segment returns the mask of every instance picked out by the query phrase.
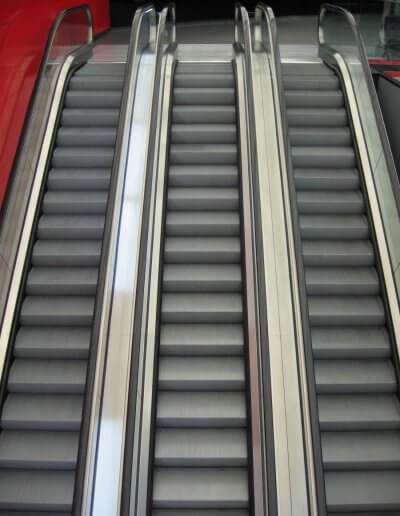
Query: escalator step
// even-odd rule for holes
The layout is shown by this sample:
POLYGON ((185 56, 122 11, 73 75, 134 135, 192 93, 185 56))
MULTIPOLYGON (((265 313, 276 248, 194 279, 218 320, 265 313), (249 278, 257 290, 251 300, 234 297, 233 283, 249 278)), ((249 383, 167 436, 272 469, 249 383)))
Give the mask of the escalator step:
POLYGON ((360 326, 383 325, 385 322, 385 312, 381 297, 365 296, 352 296, 310 296, 308 301, 311 326, 360 326))
POLYGON ((394 368, 390 360, 361 360, 349 359, 344 361, 331 359, 329 360, 316 360, 314 364, 316 381, 317 392, 322 394, 357 393, 391 393, 396 392, 397 382, 394 368))
POLYGON ((100 261, 101 245, 101 240, 38 240, 35 244, 33 250, 32 262, 33 266, 40 267, 52 266, 53 267, 89 267, 98 266, 100 261))
MULTIPOLYGON (((331 146, 335 147, 339 146, 343 147, 351 145, 352 141, 351 133, 349 127, 292 127, 289 131, 289 137, 292 146, 304 146, 309 147, 322 146, 326 147, 331 146)), ((314 94, 314 91, 309 93, 314 94)))
POLYGON ((159 364, 159 381, 158 386, 160 390, 181 391, 236 391, 245 389, 245 374, 243 360, 241 357, 217 357, 161 357, 159 364))
POLYGON ((334 266, 339 267, 359 267, 364 267, 374 265, 375 261, 372 244, 369 240, 358 240, 354 241, 348 240, 305 240, 302 247, 304 264, 307 266, 330 267, 334 266))
POLYGON ((160 332, 160 351, 162 355, 182 355, 195 356, 202 355, 207 356, 222 355, 233 356, 243 354, 244 338, 242 325, 237 324, 225 325, 213 324, 162 324, 160 332))
POLYGON ((327 108, 292 108, 287 109, 287 117, 289 125, 292 127, 298 126, 303 127, 342 127, 347 126, 348 121, 346 111, 344 108, 333 108, 335 109, 327 108))
POLYGON ((16 338, 14 350, 14 356, 22 358, 40 358, 59 359, 63 358, 70 359, 78 359, 87 358, 89 349, 90 339, 90 328, 52 327, 39 327, 23 326, 18 331, 16 338))
POLYGON ((242 285, 241 278, 241 269, 240 265, 229 265, 223 264, 219 265, 213 264, 196 264, 192 265, 182 264, 166 264, 164 267, 163 284, 163 292, 241 292, 242 285))
POLYGON ((301 215, 299 218, 301 234, 304 239, 327 240, 343 240, 347 239, 352 240, 363 240, 369 237, 369 228, 367 220, 364 215, 301 215))
POLYGON ((287 90, 285 96, 286 106, 290 108, 291 107, 334 108, 343 107, 344 103, 343 95, 341 91, 337 89, 335 90, 301 90, 296 89, 292 90, 287 90))
POLYGON ((176 144, 188 144, 192 143, 213 144, 235 143, 237 137, 235 124, 209 124, 203 123, 201 124, 174 124, 171 128, 171 143, 176 144))
POLYGON ((236 237, 169 237, 165 239, 164 257, 165 263, 183 263, 187 264, 194 263, 211 263, 213 264, 220 263, 228 264, 233 263, 240 263, 241 250, 240 245, 240 239, 236 237))
POLYGON ((37 326, 64 326, 68 325, 75 326, 89 326, 92 322, 94 307, 94 297, 70 296, 65 297, 59 296, 27 296, 24 301, 21 310, 20 321, 22 325, 37 326))
POLYGON ((26 469, 71 470, 76 467, 77 455, 79 440, 79 436, 77 432, 55 432, 35 431, 5 430, 0 435, 0 468, 26 469))
MULTIPOLYGON (((158 393, 157 412, 156 418, 158 427, 181 428, 243 428, 247 425, 246 402, 245 394, 241 392, 165 392, 161 391, 158 393)), ((399 416, 399 427, 400 425, 400 414, 399 416)))
POLYGON ((117 127, 119 116, 119 109, 93 108, 89 109, 79 108, 66 108, 62 110, 61 119, 61 125, 68 127, 97 127, 101 126, 106 127, 117 127))
POLYGON ((306 167, 304 168, 317 168, 323 166, 328 162, 330 167, 337 168, 352 168, 356 166, 356 157, 353 148, 348 146, 342 147, 331 146, 327 147, 317 146, 319 147, 293 146, 292 149, 292 156, 293 166, 296 168, 306 167))
POLYGON ((213 236, 239 236, 240 220, 238 212, 187 212, 182 211, 178 212, 171 212, 167 213, 166 222, 166 232, 167 236, 204 236, 208 237, 213 236))
POLYGON ((38 237, 43 240, 50 239, 61 240, 59 239, 72 240, 82 239, 91 240, 97 240, 102 239, 104 227, 104 217, 96 215, 41 215, 38 226, 38 237))
POLYGON ((8 387, 9 392, 16 393, 54 393, 83 394, 86 381, 86 371, 87 365, 85 360, 50 360, 38 359, 32 360, 19 358, 14 360, 9 372, 8 387))
POLYGON ((227 73, 181 73, 177 72, 175 76, 175 81, 174 83, 176 88, 198 88, 202 87, 209 88, 234 88, 234 76, 231 71, 227 73))
POLYGON ((204 166, 200 165, 175 165, 169 167, 169 182, 170 186, 192 187, 197 186, 211 187, 212 186, 220 186, 229 187, 238 185, 238 170, 236 165, 208 165, 204 166))
POLYGON ((99 91, 97 88, 96 91, 74 90, 69 90, 66 95, 65 102, 65 106, 68 108, 82 108, 87 109, 92 107, 95 108, 100 105, 104 108, 119 108, 121 101, 121 91, 115 90, 108 91, 110 90, 99 91))
POLYGON ((169 210, 184 210, 188 211, 207 210, 214 210, 229 211, 239 209, 239 194, 236 188, 206 188, 202 187, 188 188, 183 187, 175 188, 168 188, 167 206, 169 210))
POLYGON ((3 429, 24 430, 30 430, 79 431, 81 420, 82 405, 83 399, 81 395, 40 394, 9 394, 4 404, 1 419, 1 425, 3 429))
POLYGON ((53 151, 52 166, 55 167, 61 167, 65 168, 72 167, 78 168, 85 167, 83 168, 92 167, 96 168, 103 167, 111 167, 114 153, 114 149, 111 147, 58 147, 53 151))
POLYGON ((234 88, 216 87, 218 88, 204 87, 175 87, 173 93, 173 101, 174 105, 234 105, 235 101, 235 92, 234 88))
POLYGON ((294 170, 295 185, 298 191, 307 190, 323 190, 327 191, 332 190, 338 191, 353 190, 358 190, 360 185, 359 175, 357 169, 347 169, 343 168, 339 169, 321 168, 300 168, 294 170))
POLYGON ((228 144, 171 144, 169 153, 171 165, 175 165, 196 164, 200 165, 209 164, 216 165, 220 164, 227 165, 233 165, 237 164, 237 149, 236 145, 228 144))
POLYGON ((203 105, 199 106, 195 105, 179 105, 172 108, 172 120, 173 124, 179 123, 188 124, 206 123, 209 124, 233 124, 236 120, 236 113, 235 106, 227 105, 218 106, 214 105, 209 106, 203 105))
POLYGON ((72 471, 49 471, 27 470, 18 470, 9 469, 5 470, 0 470, 0 509, 13 511, 16 510, 25 510, 28 506, 31 513, 38 511, 68 511, 72 510, 72 502, 74 483, 74 475, 72 471))
POLYGON ((307 267, 305 271, 306 286, 308 294, 313 295, 378 295, 380 290, 379 279, 374 268, 353 267, 349 268, 341 267, 307 267))
POLYGON ((314 357, 320 359, 337 359, 344 358, 348 359, 357 358, 361 359, 382 358, 389 358, 391 354, 390 340, 387 332, 384 327, 367 327, 341 328, 334 327, 312 328, 312 344, 314 357))
POLYGON ((353 513, 357 511, 397 511, 393 513, 400 511, 400 492, 398 488, 400 481, 400 471, 352 471, 350 472, 326 472, 325 476, 327 505, 328 511, 350 511, 353 513))
POLYGON ((161 310, 163 322, 182 323, 197 323, 201 322, 210 323, 234 323, 242 321, 242 298, 240 294, 210 293, 168 293, 162 295, 162 305, 161 310))
MULTIPOLYGON (((244 429, 232 429, 228 431, 225 429, 185 429, 181 430, 173 429, 160 429, 157 434, 156 440, 155 459, 155 465, 165 467, 241 467, 247 465, 247 444, 246 433, 244 429)), ((1 444, 0 446, 0 459, 1 457, 1 444)))
POLYGON ((400 469, 400 433, 393 431, 378 432, 374 431, 366 432, 325 432, 321 434, 322 442, 322 449, 325 468, 329 471, 377 469, 400 469))
POLYGON ((61 127, 57 133, 56 145, 62 147, 83 147, 102 146, 109 147, 114 146, 116 139, 116 128, 112 127, 83 127, 79 128, 71 127, 61 127))
POLYGON ((318 399, 319 415, 321 430, 328 431, 344 431, 387 430, 400 429, 400 404, 396 395, 392 394, 344 394, 340 395, 319 395, 318 399))
POLYGON ((153 507, 201 508, 248 508, 248 488, 247 469, 238 468, 154 468, 153 507))
POLYGON ((87 190, 100 191, 107 190, 109 186, 111 172, 110 168, 81 168, 77 169, 71 168, 58 168, 50 170, 47 184, 49 191, 64 190, 83 191, 87 190))
POLYGON ((44 195, 43 202, 43 213, 48 214, 95 214, 104 215, 106 211, 108 197, 107 192, 90 191, 77 192, 79 191, 49 191, 44 195))
POLYGON ((299 214, 335 214, 339 215, 354 214, 360 214, 364 213, 365 207, 363 198, 360 192, 326 191, 301 191, 297 193, 297 202, 299 214))

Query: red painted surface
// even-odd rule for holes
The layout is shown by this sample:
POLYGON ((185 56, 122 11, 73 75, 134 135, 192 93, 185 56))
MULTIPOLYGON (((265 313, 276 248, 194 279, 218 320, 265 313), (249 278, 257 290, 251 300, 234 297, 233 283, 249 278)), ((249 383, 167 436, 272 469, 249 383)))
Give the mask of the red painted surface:
MULTIPOLYGON (((48 0, 0 0, 0 207, 3 201, 29 104, 50 30, 54 21, 59 13, 66 8, 85 3, 89 4, 93 15, 94 33, 98 34, 110 27, 109 0, 48 0)), ((82 40, 82 27, 70 25, 73 31, 69 36, 64 30, 61 37, 71 43, 82 40)))
POLYGON ((389 77, 400 77, 400 71, 392 70, 388 70, 383 73, 389 77))
POLYGON ((378 59, 369 59, 369 64, 385 65, 392 66, 396 65, 400 65, 400 60, 394 59, 396 60, 378 59))

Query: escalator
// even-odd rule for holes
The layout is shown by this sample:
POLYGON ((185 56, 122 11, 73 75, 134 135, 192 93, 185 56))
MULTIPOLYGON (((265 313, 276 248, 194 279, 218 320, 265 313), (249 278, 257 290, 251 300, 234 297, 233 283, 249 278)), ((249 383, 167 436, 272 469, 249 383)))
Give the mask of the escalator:
POLYGON ((245 303, 242 276, 242 252, 241 201, 235 82, 232 62, 178 62, 174 76, 167 185, 163 261, 160 283, 159 344, 158 373, 154 429, 153 484, 151 506, 153 515, 226 514, 241 516, 250 513, 248 467, 248 436, 245 303))
POLYGON ((317 426, 320 435, 327 514, 369 515, 398 514, 400 509, 400 407, 389 315, 385 301, 385 290, 379 266, 370 215, 347 109, 339 78, 331 69, 321 63, 294 62, 282 64, 287 114, 302 251, 318 410, 317 426))
POLYGON ((7 514, 71 514, 72 509, 88 360, 91 352, 91 337, 105 217, 124 77, 125 63, 104 63, 100 64, 86 64, 72 74, 65 96, 59 124, 26 269, 27 273, 15 329, 4 402, 1 413, 0 454, 0 514, 7 514))

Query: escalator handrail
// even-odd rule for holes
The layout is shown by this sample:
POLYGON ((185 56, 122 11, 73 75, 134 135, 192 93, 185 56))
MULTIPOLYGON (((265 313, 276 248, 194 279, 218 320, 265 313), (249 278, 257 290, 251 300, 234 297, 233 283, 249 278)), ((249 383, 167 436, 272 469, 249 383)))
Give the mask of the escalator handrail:
POLYGON ((272 8, 259 1, 255 8, 254 42, 255 49, 262 47, 270 58, 271 78, 273 85, 278 120, 277 125, 281 172, 283 179, 283 183, 287 183, 287 197, 284 202, 289 205, 286 221, 288 238, 292 238, 293 246, 289 245, 289 255, 293 302, 294 320, 296 331, 296 342, 298 358, 299 384, 301 392, 305 457, 307 468, 310 514, 326 515, 325 489, 323 481, 322 458, 319 430, 318 415, 316 411, 316 396, 314 380, 313 362, 310 347, 306 343, 311 343, 311 337, 307 307, 307 300, 303 269, 302 246, 299 230, 299 219, 296 206, 296 195, 293 177, 293 168, 289 136, 279 43, 276 19, 272 8), (262 36, 262 27, 263 23, 268 35, 268 41, 264 42, 262 36))
POLYGON ((76 6, 68 8, 59 13, 57 17, 53 23, 46 45, 44 53, 44 61, 47 62, 49 58, 52 47, 59 28, 65 18, 74 12, 81 10, 84 11, 87 17, 87 28, 88 32, 87 39, 86 43, 92 43, 93 39, 93 18, 91 10, 89 4, 81 4, 76 6))
POLYGON ((359 30, 353 15, 345 9, 331 4, 323 4, 321 8, 318 31, 319 37, 319 51, 321 58, 339 70, 347 97, 348 109, 351 116, 362 171, 374 230, 374 236, 384 279, 386 298, 390 314, 391 328, 394 341, 394 355, 400 361, 400 314, 399 310, 400 294, 400 282, 396 275, 400 262, 398 249, 400 229, 400 188, 395 166, 378 99, 372 76, 359 30), (355 41, 358 61, 361 66, 362 73, 360 82, 364 81, 367 87, 367 99, 369 111, 372 105, 373 117, 376 124, 380 155, 376 160, 375 167, 371 158, 371 136, 368 140, 362 114, 364 112, 356 91, 353 74, 347 58, 342 53, 339 49, 334 48, 327 43, 323 26, 324 20, 328 12, 343 17, 350 28, 355 41), (377 182, 375 171, 381 161, 382 155, 385 168, 383 178, 387 173, 393 196, 388 199, 386 189, 377 182), (385 220, 382 206, 383 202, 390 203, 391 213, 387 214, 385 220))
POLYGON ((109 199, 106 212, 103 244, 102 248, 108 251, 102 253, 99 271, 99 283, 97 291, 95 311, 91 341, 91 348, 95 350, 91 357, 88 368, 85 408, 83 415, 79 453, 77 473, 74 496, 74 509, 81 514, 90 514, 94 485, 98 430, 100 425, 101 397, 104 381, 109 327, 114 284, 114 274, 118 242, 119 223, 122 206, 122 190, 128 162, 130 132, 139 71, 140 58, 145 48, 155 46, 157 29, 157 16, 153 5, 145 5, 136 10, 131 27, 125 75, 113 162, 112 166, 109 199), (146 20, 148 24, 148 31, 146 31, 146 20))
MULTIPOLYGON (((238 73, 238 81, 243 76, 243 89, 244 106, 243 110, 245 126, 240 128, 241 137, 245 144, 240 145, 242 155, 247 156, 247 164, 245 163, 242 171, 243 203, 242 212, 244 229, 243 238, 253 245, 246 246, 242 258, 245 264, 252 263, 251 271, 245 266, 245 291, 247 310, 248 388, 249 410, 249 437, 254 445, 250 447, 251 455, 249 462, 251 468, 253 511, 261 516, 275 512, 275 476, 273 454, 273 428, 266 416, 270 408, 270 381, 268 369, 266 369, 265 353, 266 347, 261 344, 267 339, 267 329, 260 324, 260 319, 264 317, 265 298, 262 279, 260 277, 261 259, 257 259, 257 245, 261 242, 258 231, 259 227, 255 220, 258 212, 254 205, 259 206, 259 196, 254 191, 254 178, 257 168, 257 143, 255 131, 255 121, 252 52, 250 19, 246 8, 237 2, 235 9, 234 44, 238 53, 243 55, 244 67, 238 73), (249 205, 249 197, 253 197, 249 205)), ((238 114, 242 108, 238 103, 238 114)), ((238 102, 241 96, 239 93, 238 102)))
POLYGON ((391 181, 398 214, 400 218, 400 188, 398 176, 389 141, 386 130, 378 98, 374 84, 371 71, 363 42, 358 25, 352 13, 343 7, 328 3, 321 4, 318 22, 318 33, 319 51, 322 58, 326 55, 326 51, 331 52, 339 52, 330 46, 325 39, 325 34, 323 25, 325 18, 329 12, 342 16, 346 21, 352 32, 357 49, 358 55, 362 69, 363 76, 367 86, 370 100, 372 104, 386 163, 389 173, 391 181))
MULTIPOLYGON (((37 135, 34 128, 24 128, 24 138, 37 138, 38 152, 31 157, 30 167, 34 170, 33 179, 28 183, 29 195, 25 205, 21 206, 17 203, 23 202, 19 195, 12 199, 10 214, 3 212, 0 234, 4 242, 3 232, 7 237, 7 227, 11 225, 13 230, 18 229, 17 235, 18 243, 15 252, 7 265, 12 272, 10 281, 3 285, 7 292, 4 305, 0 306, 0 377, 1 391, 3 392, 4 383, 7 365, 10 353, 9 345, 14 325, 14 321, 19 301, 19 294, 24 275, 27 254, 30 247, 32 232, 36 218, 38 201, 41 196, 42 185, 48 168, 48 155, 52 147, 55 129, 58 119, 67 79, 74 62, 81 57, 92 44, 93 32, 92 16, 90 8, 86 3, 61 11, 54 22, 47 41, 36 85, 33 105, 40 97, 40 85, 46 84, 49 89, 48 95, 50 100, 42 122, 44 130, 37 135), (54 78, 49 86, 45 80, 51 53, 59 29, 64 19, 72 13, 83 9, 87 16, 88 30, 87 41, 68 51, 59 64, 54 78), (18 217, 16 210, 24 213, 22 225, 14 227, 15 221, 13 216, 18 217)), ((18 170, 13 174, 19 178, 18 170)))

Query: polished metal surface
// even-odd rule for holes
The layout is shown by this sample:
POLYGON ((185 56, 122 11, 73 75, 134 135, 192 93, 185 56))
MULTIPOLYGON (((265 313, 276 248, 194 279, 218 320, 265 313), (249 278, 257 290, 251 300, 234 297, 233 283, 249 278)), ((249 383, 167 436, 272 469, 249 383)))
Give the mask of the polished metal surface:
POLYGON ((293 228, 287 179, 287 152, 279 72, 280 62, 275 19, 271 9, 258 4, 253 27, 254 33, 253 66, 258 177, 261 200, 261 218, 265 271, 265 287, 267 299, 268 334, 270 341, 270 361, 272 400, 275 443, 275 455, 278 514, 318 514, 315 501, 314 464, 308 402, 308 392, 303 340, 293 228))
POLYGON ((350 12, 340 7, 329 4, 322 4, 319 21, 319 41, 321 58, 329 64, 337 68, 342 78, 351 116, 369 203, 385 285, 398 357, 400 356, 400 314, 399 310, 400 290, 400 192, 398 178, 371 73, 365 51, 355 19, 350 12), (334 30, 338 19, 347 29, 347 35, 343 42, 337 40, 334 30), (330 15, 336 17, 328 35, 330 15))
POLYGON ((149 151, 148 174, 151 174, 151 183, 147 243, 145 251, 146 263, 144 283, 143 311, 137 323, 140 334, 140 348, 138 358, 137 382, 135 399, 131 401, 134 412, 134 423, 130 479, 130 498, 126 513, 139 516, 146 514, 150 492, 148 484, 151 465, 151 430, 153 386, 156 346, 158 288, 164 197, 165 171, 166 165, 170 102, 173 69, 175 58, 175 12, 173 8, 164 8, 160 17, 157 34, 156 53, 156 86, 153 93, 152 136, 149 151))
MULTIPOLYGON (((244 269, 246 274, 247 328, 248 362, 248 386, 249 392, 252 463, 252 476, 253 484, 251 488, 255 514, 262 516, 269 513, 268 509, 271 505, 269 500, 272 496, 272 483, 269 477, 267 458, 267 448, 273 444, 276 435, 267 437, 265 417, 271 417, 268 413, 270 409, 264 395, 264 384, 268 384, 267 375, 262 366, 262 356, 268 348, 267 342, 262 342, 260 326, 265 319, 265 313, 259 313, 260 293, 255 265, 256 253, 253 189, 255 138, 253 122, 254 114, 253 108, 254 104, 252 74, 252 49, 249 17, 245 8, 237 6, 235 13, 235 45, 237 53, 235 61, 236 65, 240 150, 243 229, 244 269)), ((269 334, 269 328, 264 335, 269 334)))
POLYGON ((114 165, 117 176, 114 207, 111 216, 110 239, 106 259, 105 279, 98 338, 98 352, 95 373, 93 403, 91 409, 84 495, 81 514, 107 515, 120 514, 122 471, 124 461, 124 450, 132 348, 133 320, 135 309, 143 198, 148 151, 155 57, 154 52, 156 18, 154 8, 137 10, 132 26, 126 87, 124 93, 125 101, 119 129, 120 146, 114 165))

